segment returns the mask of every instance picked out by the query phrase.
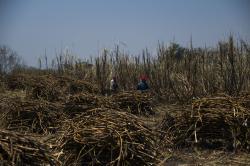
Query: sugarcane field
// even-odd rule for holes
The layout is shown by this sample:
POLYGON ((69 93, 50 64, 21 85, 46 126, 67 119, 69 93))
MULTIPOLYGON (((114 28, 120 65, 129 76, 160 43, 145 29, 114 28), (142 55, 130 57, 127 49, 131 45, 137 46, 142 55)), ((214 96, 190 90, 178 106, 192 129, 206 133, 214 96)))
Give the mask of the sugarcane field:
POLYGON ((61 59, 54 68, 40 69, 34 69, 18 67, 9 72, 2 72, 1 76, 0 109, 0 153, 1 165, 163 165, 248 165, 250 161, 250 46, 242 41, 240 49, 235 46, 234 40, 231 36, 228 41, 219 44, 218 50, 203 50, 192 48, 185 48, 180 59, 175 57, 178 47, 159 45, 158 52, 158 57, 152 57, 145 51, 141 57, 131 57, 120 52, 118 46, 114 52, 103 50, 102 55, 89 64, 76 61, 68 55, 61 55, 56 59, 61 59), (148 87, 137 85, 138 79, 146 83, 148 87), (118 84, 112 88, 113 83, 118 84))
POLYGON ((250 18, 250 0, 110 0, 0 0, 0 166, 250 166, 250 18))

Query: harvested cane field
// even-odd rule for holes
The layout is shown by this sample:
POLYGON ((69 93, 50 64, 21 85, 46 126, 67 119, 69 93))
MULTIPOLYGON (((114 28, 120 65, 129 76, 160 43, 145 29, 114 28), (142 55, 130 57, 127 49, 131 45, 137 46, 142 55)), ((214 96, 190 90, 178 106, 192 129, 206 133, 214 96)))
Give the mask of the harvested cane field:
POLYGON ((250 161, 250 61, 249 45, 242 41, 241 45, 236 47, 231 36, 229 41, 219 43, 218 48, 213 50, 188 48, 182 49, 181 57, 175 57, 178 47, 174 45, 167 47, 159 44, 158 57, 150 57, 148 52, 143 52, 142 57, 132 57, 121 53, 118 48, 113 52, 104 51, 102 56, 95 59, 92 66, 68 60, 74 58, 60 57, 56 68, 42 69, 16 69, 11 72, 2 73, 0 79, 0 165, 113 165, 209 165, 249 165, 250 161), (149 78, 148 82, 151 89, 143 92, 135 90, 140 74, 146 74, 149 78), (117 92, 109 92, 109 82, 112 75, 116 75, 119 88, 117 92))

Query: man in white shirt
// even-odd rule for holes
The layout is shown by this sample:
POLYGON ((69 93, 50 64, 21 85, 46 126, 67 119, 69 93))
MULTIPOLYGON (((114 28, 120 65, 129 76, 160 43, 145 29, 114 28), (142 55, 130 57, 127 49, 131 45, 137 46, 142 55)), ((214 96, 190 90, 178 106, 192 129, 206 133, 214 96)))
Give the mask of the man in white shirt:
POLYGON ((116 77, 112 77, 111 81, 110 82, 110 88, 111 92, 116 92, 118 88, 117 80, 116 77))

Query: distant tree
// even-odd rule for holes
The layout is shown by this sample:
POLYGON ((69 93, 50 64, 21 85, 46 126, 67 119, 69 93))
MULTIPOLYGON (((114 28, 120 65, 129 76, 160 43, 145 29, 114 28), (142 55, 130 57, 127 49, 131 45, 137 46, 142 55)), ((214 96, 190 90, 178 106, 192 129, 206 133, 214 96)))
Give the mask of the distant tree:
POLYGON ((0 46, 0 74, 8 73, 12 71, 12 70, 21 66, 21 59, 16 52, 9 48, 5 46, 0 46))
POLYGON ((183 58, 185 50, 186 49, 179 44, 177 43, 172 42, 174 43, 171 43, 170 47, 169 45, 169 49, 170 51, 172 56, 174 56, 174 58, 178 59, 176 60, 181 60, 183 58))

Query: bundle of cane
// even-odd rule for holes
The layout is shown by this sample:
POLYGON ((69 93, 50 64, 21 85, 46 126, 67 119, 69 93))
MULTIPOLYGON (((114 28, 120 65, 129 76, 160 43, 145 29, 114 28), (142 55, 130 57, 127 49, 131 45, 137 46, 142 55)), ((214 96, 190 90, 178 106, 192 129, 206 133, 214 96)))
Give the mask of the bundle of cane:
POLYGON ((0 163, 4 165, 42 165, 59 165, 60 163, 55 159, 50 151, 49 147, 47 145, 40 142, 33 138, 29 135, 29 136, 15 132, 0 129, 0 163))
POLYGON ((89 165, 151 165, 157 161, 156 152, 154 145, 154 137, 152 131, 143 125, 143 123, 135 116, 126 112, 121 112, 116 110, 105 108, 95 108, 87 111, 72 119, 64 123, 62 133, 63 133, 61 138, 57 139, 58 148, 58 150, 63 152, 58 157, 64 164, 89 165))
POLYGON ((151 94, 147 92, 144 93, 136 91, 124 91, 126 92, 122 92, 112 95, 110 100, 114 102, 115 103, 117 103, 120 109, 124 109, 127 110, 133 114, 143 114, 141 115, 153 114, 155 113, 153 109, 152 110, 153 104, 153 99, 151 94))

